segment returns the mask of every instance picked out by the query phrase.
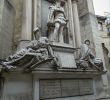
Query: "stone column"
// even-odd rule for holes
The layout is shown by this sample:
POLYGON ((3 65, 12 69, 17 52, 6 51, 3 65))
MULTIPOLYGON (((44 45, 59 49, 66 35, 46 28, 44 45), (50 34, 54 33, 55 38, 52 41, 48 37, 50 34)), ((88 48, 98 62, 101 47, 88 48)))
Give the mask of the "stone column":
POLYGON ((81 39, 80 26, 78 13, 77 2, 77 0, 73 0, 72 3, 73 10, 73 14, 74 26, 75 30, 74 28, 75 32, 75 37, 76 47, 80 47, 81 45, 81 39))
POLYGON ((68 8, 69 12, 68 10, 69 15, 69 19, 70 27, 70 31, 69 35, 71 35, 69 37, 70 41, 69 40, 70 44, 73 44, 73 47, 75 47, 75 39, 74 26, 73 15, 72 4, 71 0, 68 0, 68 8), (74 41, 71 41, 70 37, 71 38, 72 35, 72 39, 74 41), (74 43, 70 43, 72 42, 74 43))
POLYGON ((39 95, 39 80, 36 76, 36 74, 33 74, 33 100, 40 100, 39 95))
POLYGON ((34 20, 33 25, 34 23, 33 27, 34 26, 33 28, 36 28, 37 26, 37 10, 38 12, 37 8, 37 4, 38 0, 34 0, 34 6, 33 4, 34 8, 34 13, 33 18, 34 16, 33 22, 34 20))
POLYGON ((22 22, 22 26, 21 39, 20 44, 18 48, 19 49, 20 49, 26 46, 27 44, 28 43, 29 43, 32 38, 32 0, 23 0, 23 15, 22 22))
POLYGON ((42 10, 41 5, 42 0, 36 0, 37 2, 37 24, 40 29, 41 27, 41 8, 42 10))

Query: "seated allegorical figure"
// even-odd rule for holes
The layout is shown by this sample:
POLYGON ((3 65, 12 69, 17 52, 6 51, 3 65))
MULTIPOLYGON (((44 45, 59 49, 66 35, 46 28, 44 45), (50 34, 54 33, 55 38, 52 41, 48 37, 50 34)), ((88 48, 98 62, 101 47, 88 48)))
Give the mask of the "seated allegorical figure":
POLYGON ((85 70, 89 67, 93 67, 100 71, 103 71, 103 63, 101 59, 100 58, 96 58, 93 53, 91 48, 90 47, 90 40, 86 40, 85 40, 83 45, 82 43, 80 50, 80 54, 78 62, 78 64, 81 68, 85 70))

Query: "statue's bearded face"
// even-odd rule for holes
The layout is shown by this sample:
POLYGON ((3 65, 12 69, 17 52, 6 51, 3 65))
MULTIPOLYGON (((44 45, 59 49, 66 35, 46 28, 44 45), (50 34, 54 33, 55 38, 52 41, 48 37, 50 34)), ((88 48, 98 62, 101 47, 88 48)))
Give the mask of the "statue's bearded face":
POLYGON ((41 37, 38 41, 39 46, 42 47, 46 47, 49 43, 48 44, 48 39, 45 37, 41 37))

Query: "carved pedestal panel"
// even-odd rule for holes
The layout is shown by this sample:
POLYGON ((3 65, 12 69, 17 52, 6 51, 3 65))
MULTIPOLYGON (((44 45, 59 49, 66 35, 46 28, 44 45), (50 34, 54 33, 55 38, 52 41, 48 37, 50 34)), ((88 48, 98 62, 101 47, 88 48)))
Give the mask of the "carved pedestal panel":
POLYGON ((53 45, 52 46, 56 56, 57 56, 60 64, 60 68, 68 68, 66 69, 71 68, 77 68, 76 65, 75 58, 74 57, 74 53, 76 49, 74 49, 71 45, 65 44, 61 43, 63 44, 57 43, 53 43, 53 45))
POLYGON ((70 97, 85 95, 89 95, 93 94, 93 86, 92 79, 61 79, 55 80, 57 79, 53 80, 49 80, 50 79, 46 80, 40 80, 40 99, 44 99, 55 98, 70 97))
POLYGON ((40 83, 40 87, 41 85, 40 90, 40 97, 41 99, 46 98, 52 98, 61 97, 61 91, 60 84, 60 80, 41 80, 40 83))

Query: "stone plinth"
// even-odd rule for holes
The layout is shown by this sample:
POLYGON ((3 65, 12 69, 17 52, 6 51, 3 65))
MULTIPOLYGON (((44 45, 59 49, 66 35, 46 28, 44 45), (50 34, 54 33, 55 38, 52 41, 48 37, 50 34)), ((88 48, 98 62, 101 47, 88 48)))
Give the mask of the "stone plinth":
POLYGON ((75 49, 70 45, 66 44, 61 43, 63 44, 59 43, 53 43, 52 47, 56 56, 57 57, 58 57, 59 62, 61 66, 60 68, 77 68, 76 65, 76 63, 74 57, 74 52, 77 50, 75 49))

